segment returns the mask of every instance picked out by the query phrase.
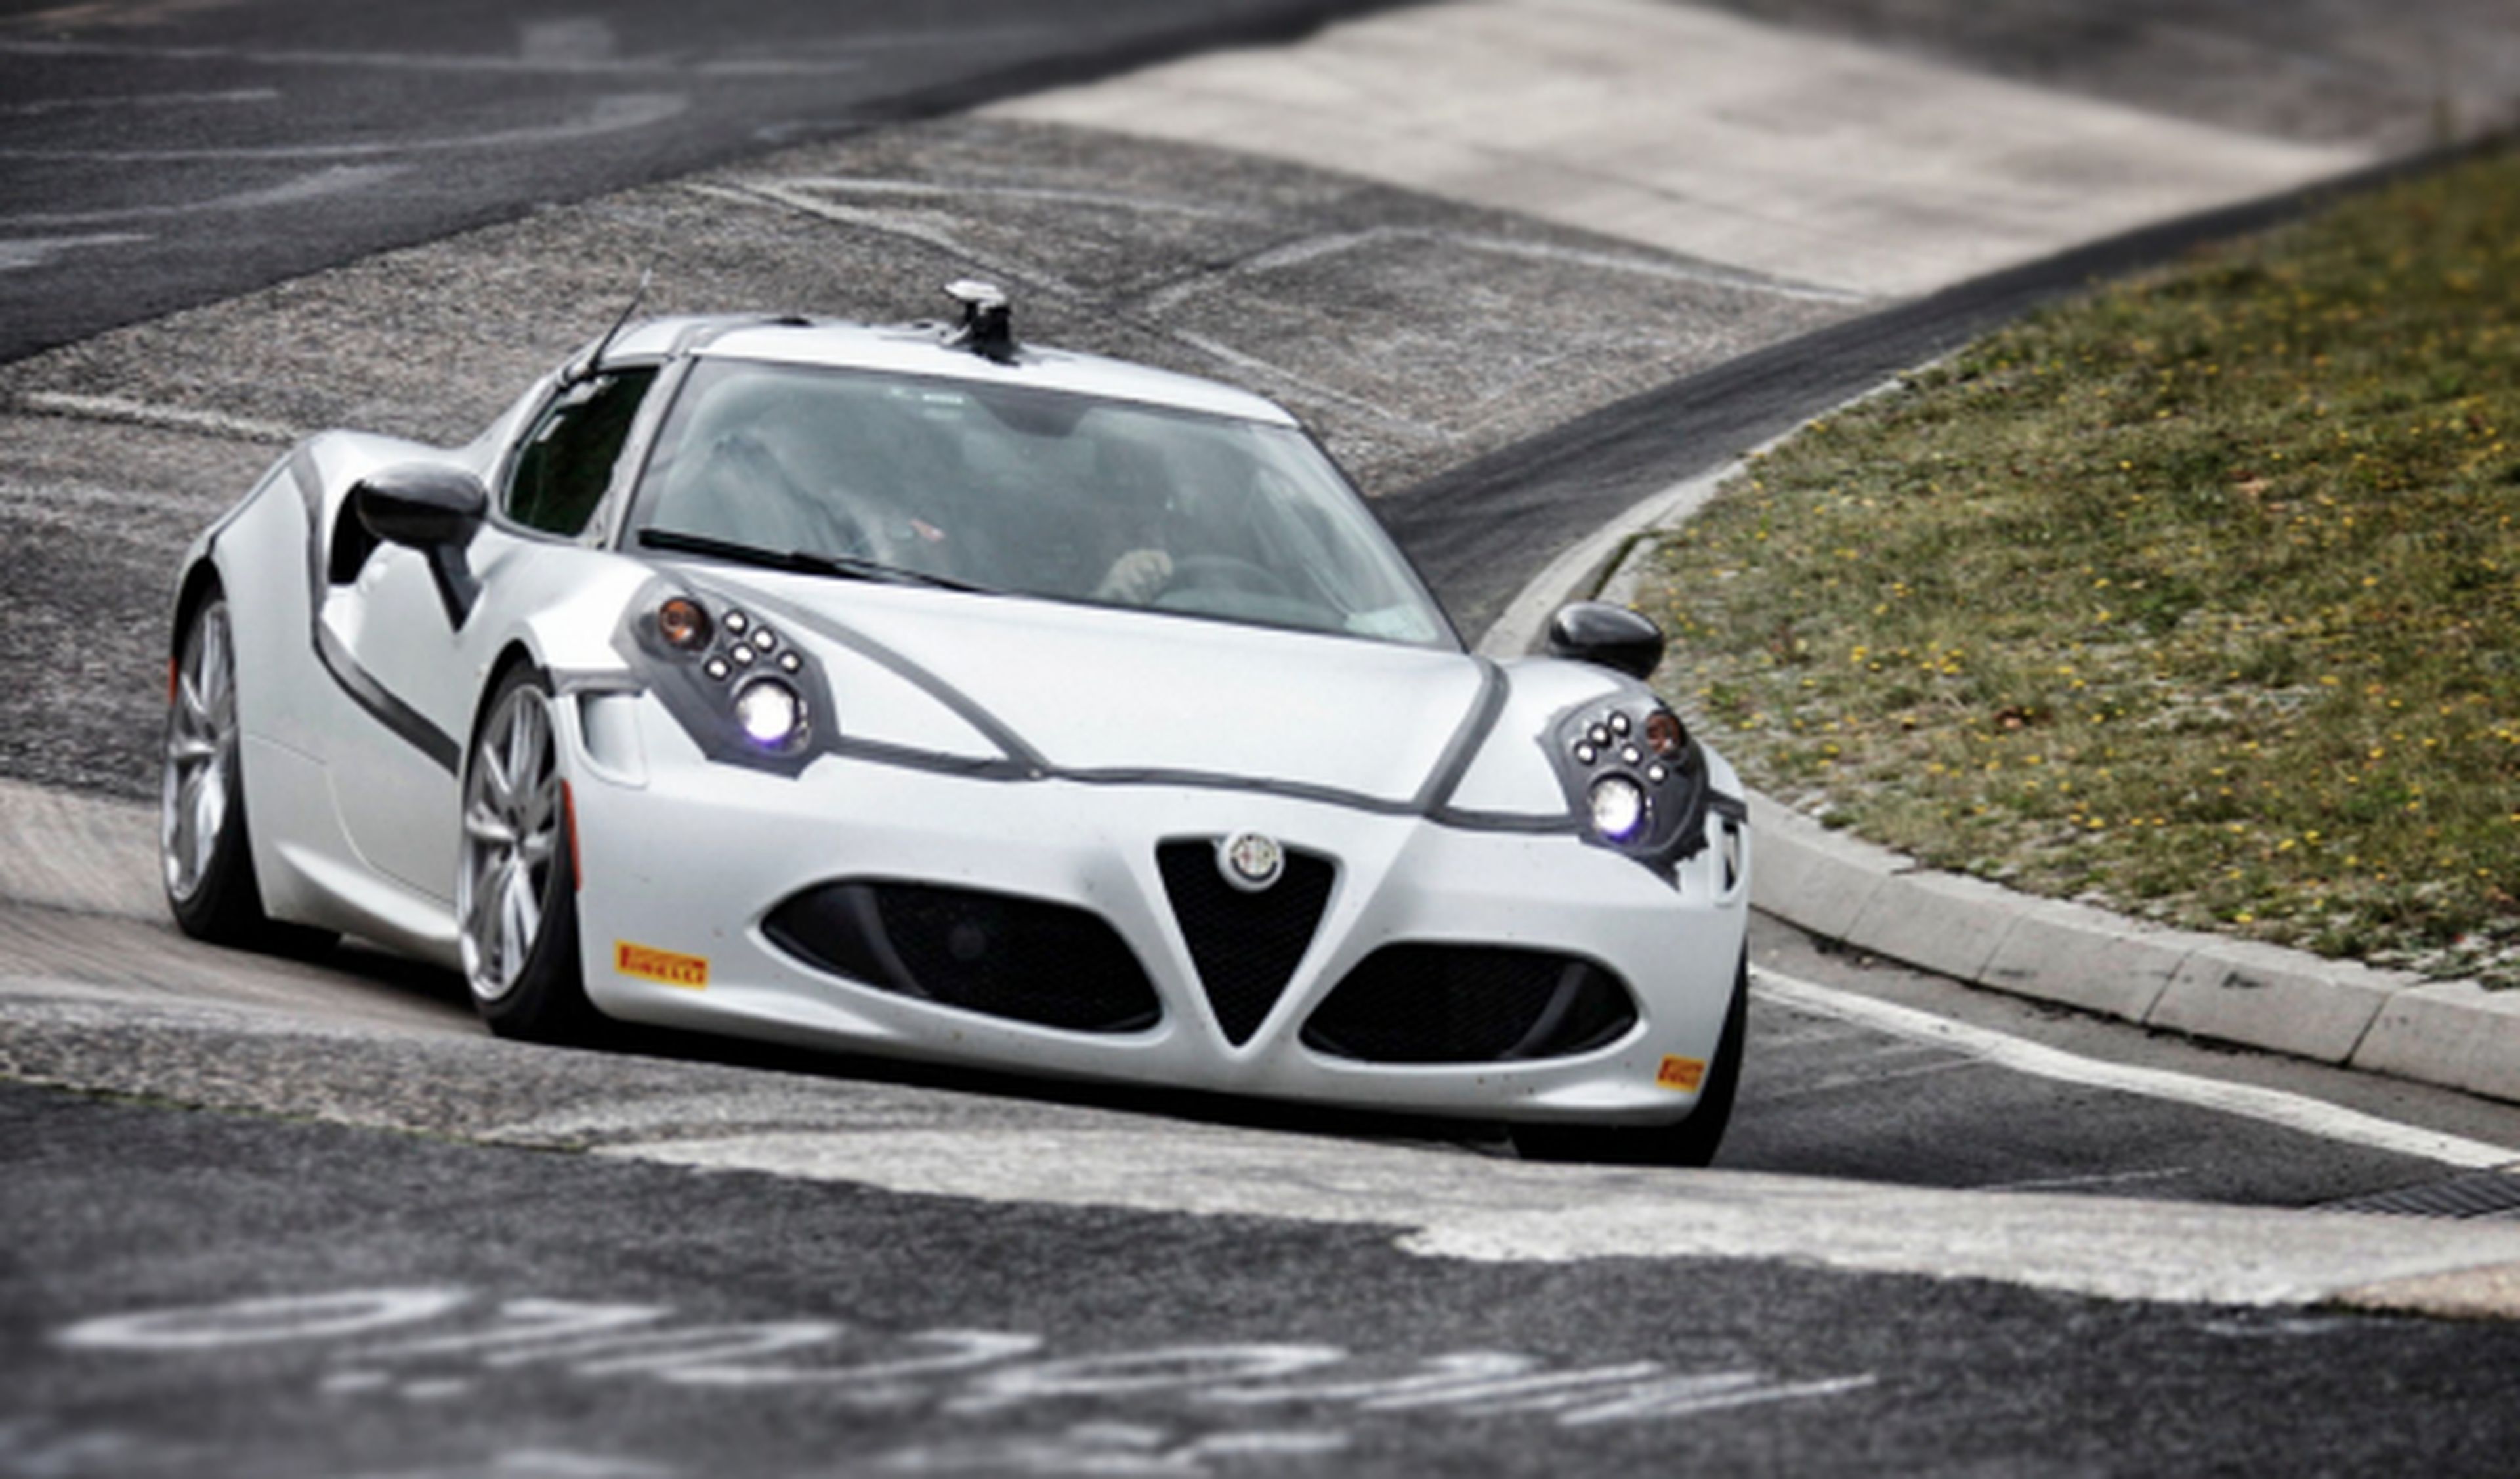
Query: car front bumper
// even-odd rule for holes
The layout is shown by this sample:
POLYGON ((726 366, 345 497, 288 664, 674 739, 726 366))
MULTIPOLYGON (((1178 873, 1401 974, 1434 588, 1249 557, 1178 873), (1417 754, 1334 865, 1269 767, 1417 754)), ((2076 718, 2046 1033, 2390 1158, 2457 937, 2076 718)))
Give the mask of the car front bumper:
MULTIPOLYGON (((599 1008, 620 1019, 1024 1073, 1163 1086, 1352 1107, 1501 1120, 1654 1124, 1682 1119, 1697 1101, 1690 1062, 1711 1062, 1732 994, 1747 926, 1748 837, 1716 837, 1671 878, 1567 834, 1473 830, 1265 792, 1173 785, 981 779, 827 756, 793 779, 680 756, 623 770, 588 763, 581 726, 567 721, 586 986, 599 1008), (1068 1031, 939 1004, 808 965, 765 935, 764 916, 799 892, 840 879, 909 882, 1025 898, 1084 908, 1107 922, 1139 958, 1162 1007, 1154 1027, 1118 1034, 1068 1031), (1633 994, 1638 1022, 1606 1046, 1556 1058, 1441 1064, 1364 1062, 1316 1050, 1299 1038, 1310 1013, 1377 947, 1401 942, 1500 947, 1579 956, 1611 970, 1633 994), (1333 860, 1337 873, 1318 927, 1274 1008, 1238 1045, 1218 1023, 1157 867, 1157 845, 1250 831, 1333 860)), ((675 750, 674 737, 650 726, 650 753, 675 750)), ((1710 832, 1738 825, 1710 814, 1710 832)))

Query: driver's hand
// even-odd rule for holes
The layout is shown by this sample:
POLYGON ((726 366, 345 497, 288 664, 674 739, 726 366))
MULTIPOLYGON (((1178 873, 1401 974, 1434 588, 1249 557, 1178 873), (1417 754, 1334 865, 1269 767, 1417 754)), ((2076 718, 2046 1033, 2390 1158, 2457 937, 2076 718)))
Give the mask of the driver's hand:
POLYGON ((1172 575, 1174 563, 1168 552, 1158 549, 1137 549, 1125 553, 1117 559, 1091 595, 1093 600, 1122 604, 1146 605, 1164 589, 1172 575))

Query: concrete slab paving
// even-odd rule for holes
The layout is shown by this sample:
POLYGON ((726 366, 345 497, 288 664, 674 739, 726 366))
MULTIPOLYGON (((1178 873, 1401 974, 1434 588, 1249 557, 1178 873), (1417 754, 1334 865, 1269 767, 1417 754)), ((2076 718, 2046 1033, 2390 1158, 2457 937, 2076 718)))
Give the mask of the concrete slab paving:
POLYGON ((2385 1002, 2395 994, 2420 982, 2420 976, 2375 971, 2357 962, 2322 959, 2305 952, 2248 941, 2218 941, 2191 953, 2175 975, 2145 1020, 2152 1025, 2206 1038, 2265 1047, 2337 1064, 2350 1059, 2385 1002))
POLYGON ((1697 8, 1622 0, 1477 0, 1345 22, 1292 46, 1230 50, 993 106, 989 115, 1195 142, 1309 163, 1792 279, 1889 297, 1922 293, 2150 221, 2335 175, 2373 158, 2363 142, 2298 143, 2034 87, 1886 49, 1697 8))
POLYGON ((1846 932, 1845 942, 1856 947, 1915 964, 1961 981, 1975 982, 2011 930, 2018 912, 2018 896, 1983 880, 1926 870, 1894 873, 1875 891, 1846 932))
POLYGON ((2179 969, 2194 951, 2217 942, 2218 937, 2155 928, 2087 905, 2013 896, 2011 927, 1975 980, 1984 986, 2143 1023, 2179 969))
POLYGON ((167 914, 163 893, 154 864, 158 843, 156 809, 96 796, 0 780, 0 900, 51 909, 157 920, 167 914))
POLYGON ((2378 1072, 2453 1084, 2498 1098, 2520 1101, 2520 994, 2490 992, 2474 982, 2436 982, 2397 991, 2383 1003, 2350 1060, 2355 1066, 2378 1072))
POLYGON ((1826 939, 1842 941, 1891 877, 1915 867, 1911 859, 1859 839, 1828 833, 1820 823, 1756 792, 1749 797, 1755 852, 1752 884, 1752 903, 1826 939))
POLYGON ((2269 4, 2262 0, 1703 0, 1723 10, 1778 24, 1819 30, 2032 85, 2103 99, 2215 125, 2315 143, 2376 143, 2390 151, 2413 149, 2520 123, 2520 11, 2503 0, 2322 0, 2318 3, 2269 4))

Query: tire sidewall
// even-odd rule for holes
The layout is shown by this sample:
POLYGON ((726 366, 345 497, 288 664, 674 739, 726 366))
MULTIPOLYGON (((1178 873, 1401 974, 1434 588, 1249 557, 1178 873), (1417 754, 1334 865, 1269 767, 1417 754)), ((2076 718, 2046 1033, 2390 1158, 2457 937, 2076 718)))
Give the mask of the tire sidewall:
MULTIPOLYGON (((178 701, 170 697, 161 737, 161 783, 159 825, 159 878, 170 911, 181 929, 193 938, 234 945, 251 944, 268 921, 263 911, 252 862, 244 783, 241 735, 230 735, 224 815, 195 888, 189 896, 178 895, 166 869, 167 830, 177 799, 170 785, 165 751, 172 743, 178 718, 178 701)), ((224 593, 213 583, 194 604, 178 627, 174 659, 179 666, 204 623, 214 614, 226 615, 224 593)), ((228 619, 227 680, 232 693, 236 683, 233 621, 228 619)))

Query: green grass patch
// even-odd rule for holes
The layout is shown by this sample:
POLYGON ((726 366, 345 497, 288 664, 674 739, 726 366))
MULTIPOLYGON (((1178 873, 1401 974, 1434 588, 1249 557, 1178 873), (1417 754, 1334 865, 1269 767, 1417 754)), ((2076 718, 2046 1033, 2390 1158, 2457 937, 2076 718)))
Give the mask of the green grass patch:
POLYGON ((1934 865, 2158 919, 2505 987, 2520 986, 2520 155, 2505 153, 2340 206, 2325 215, 2040 313, 1807 430, 1754 464, 1662 550, 1645 604, 1674 636, 1659 687, 1685 701, 1754 784, 1934 865))

